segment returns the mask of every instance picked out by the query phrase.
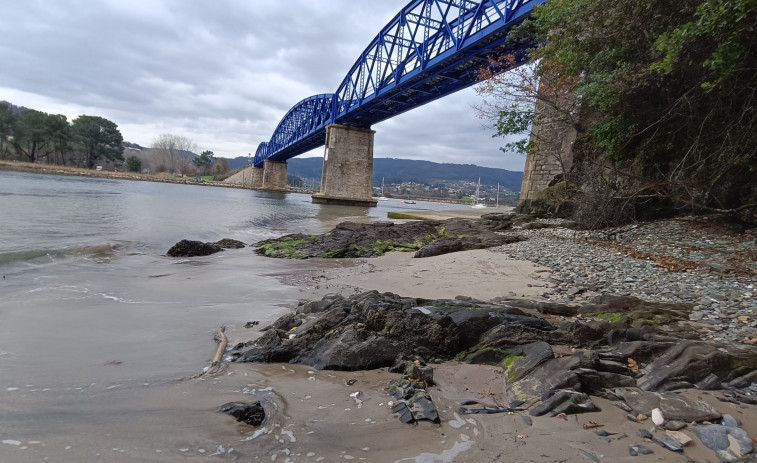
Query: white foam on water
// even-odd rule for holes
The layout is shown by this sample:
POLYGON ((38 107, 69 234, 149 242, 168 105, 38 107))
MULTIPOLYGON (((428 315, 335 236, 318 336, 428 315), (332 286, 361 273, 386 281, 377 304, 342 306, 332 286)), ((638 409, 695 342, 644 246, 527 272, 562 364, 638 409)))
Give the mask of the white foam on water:
POLYGON ((456 441, 451 449, 444 450, 441 454, 423 453, 417 456, 398 460, 395 463, 407 461, 418 463, 435 463, 439 462, 444 463, 453 463, 459 455, 471 449, 475 445, 475 441, 470 440, 469 436, 462 434, 461 437, 461 442, 456 441))
POLYGON ((7 439, 9 440, 5 440, 1 441, 3 445, 4 444, 9 445, 20 446, 22 442, 21 441, 13 440, 7 439))
POLYGON ((251 436, 249 436, 242 440, 242 442, 250 441, 255 439, 265 434, 269 434, 273 431, 264 427, 260 429, 255 431, 251 436))
POLYGON ((296 439, 293 432, 291 431, 281 431, 282 436, 283 435, 286 435, 292 443, 296 442, 296 439))
POLYGON ((455 420, 450 420, 448 423, 451 427, 455 429, 459 429, 466 425, 467 422, 460 417, 458 413, 454 413, 455 420))
POLYGON ((6 390, 10 392, 17 391, 20 389, 17 387, 7 387, 6 390))

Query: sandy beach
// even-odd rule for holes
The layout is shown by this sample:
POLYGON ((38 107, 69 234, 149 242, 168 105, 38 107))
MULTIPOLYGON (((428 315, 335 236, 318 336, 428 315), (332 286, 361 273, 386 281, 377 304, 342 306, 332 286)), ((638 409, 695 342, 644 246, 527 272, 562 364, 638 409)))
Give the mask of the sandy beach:
MULTIPOLYGON (((440 425, 422 422, 415 426, 401 424, 389 409, 390 396, 385 391, 387 382, 400 376, 384 369, 364 372, 315 371, 307 367, 287 365, 234 365, 236 374, 247 369, 270 372, 263 385, 270 385, 287 405, 276 425, 297 435, 296 442, 273 430, 273 438, 260 436, 260 443, 267 442, 266 453, 273 455, 277 452, 288 461, 331 461, 352 460, 388 462, 583 462, 668 461, 673 462, 718 461, 716 454, 694 439, 683 454, 670 451, 640 437, 639 430, 655 431, 655 425, 648 419, 639 423, 628 421, 626 412, 608 400, 592 398, 602 411, 559 418, 543 417, 527 418, 527 412, 484 415, 459 415, 459 403, 466 400, 478 400, 493 406, 506 405, 504 376, 500 367, 464 364, 452 361, 433 365, 436 385, 428 389, 443 419, 440 425), (647 456, 630 457, 628 445, 641 443, 655 453, 647 456), (343 442, 342 446, 318 447, 323 438, 327 442, 343 442), (352 387, 344 385, 349 378, 358 380, 352 387), (360 407, 351 395, 359 391, 360 407), (587 429, 583 425, 595 422, 599 427, 587 429), (606 431, 610 436, 597 436, 596 430, 606 431)), ((337 261, 310 260, 316 268, 280 278, 288 284, 298 285, 304 299, 313 299, 329 293, 351 294, 368 290, 387 291, 411 297, 440 299, 467 296, 486 300, 501 296, 533 298, 541 291, 550 275, 549 271, 528 261, 512 259, 497 251, 479 250, 461 252, 425 259, 412 259, 412 254, 390 253, 380 258, 337 261)), ((757 420, 753 419, 754 407, 719 402, 710 391, 689 390, 682 393, 687 397, 709 403, 721 413, 733 415, 751 436, 757 435, 757 420)), ((664 437, 664 432, 657 430, 657 437, 664 437)))

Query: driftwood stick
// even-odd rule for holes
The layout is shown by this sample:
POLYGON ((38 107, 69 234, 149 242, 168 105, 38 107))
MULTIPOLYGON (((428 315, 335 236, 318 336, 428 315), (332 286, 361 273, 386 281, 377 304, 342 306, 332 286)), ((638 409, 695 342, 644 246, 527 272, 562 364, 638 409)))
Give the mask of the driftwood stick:
POLYGON ((225 326, 222 326, 216 334, 215 338, 219 344, 216 352, 213 358, 212 363, 213 366, 218 365, 222 362, 223 354, 225 352, 228 342, 227 336, 225 334, 225 326))

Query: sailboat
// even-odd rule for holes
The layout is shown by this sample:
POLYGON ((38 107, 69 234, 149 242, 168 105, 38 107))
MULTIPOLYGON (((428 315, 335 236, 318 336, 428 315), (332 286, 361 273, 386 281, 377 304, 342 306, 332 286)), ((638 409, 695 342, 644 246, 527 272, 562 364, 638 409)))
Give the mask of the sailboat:
POLYGON ((479 176, 476 192, 475 199, 476 203, 471 207, 474 208, 484 208, 488 207, 486 205, 479 202, 480 190, 480 178, 479 176))
POLYGON ((377 199, 380 201, 388 201, 388 198, 384 196, 384 177, 382 177, 381 192, 381 194, 379 198, 377 199))

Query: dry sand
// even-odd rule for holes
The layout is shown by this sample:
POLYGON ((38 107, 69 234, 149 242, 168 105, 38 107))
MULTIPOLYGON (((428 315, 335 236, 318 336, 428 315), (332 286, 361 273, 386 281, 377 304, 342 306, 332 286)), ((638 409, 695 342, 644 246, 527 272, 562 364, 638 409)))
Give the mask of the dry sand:
POLYGON ((309 261, 317 268, 287 276, 286 282, 299 286, 305 297, 316 297, 329 293, 348 294, 361 291, 374 290, 397 293, 401 296, 434 299, 451 299, 459 295, 484 300, 502 296, 536 297, 543 291, 542 287, 549 274, 547 269, 539 267, 530 262, 511 259, 501 253, 488 250, 473 250, 414 260, 412 253, 393 252, 379 258, 331 260, 327 259, 313 259, 309 261))

